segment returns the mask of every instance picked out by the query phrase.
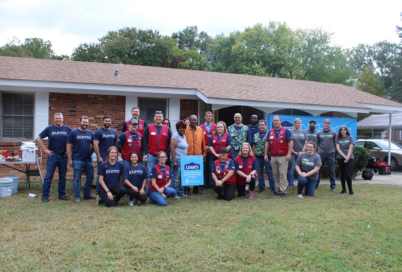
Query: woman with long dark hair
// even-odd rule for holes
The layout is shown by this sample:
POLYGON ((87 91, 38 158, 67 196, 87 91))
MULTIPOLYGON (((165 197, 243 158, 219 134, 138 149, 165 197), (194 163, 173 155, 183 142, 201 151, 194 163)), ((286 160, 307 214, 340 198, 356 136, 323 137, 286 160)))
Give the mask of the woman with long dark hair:
POLYGON ((147 182, 147 173, 146 169, 139 161, 140 156, 137 152, 131 153, 129 158, 130 164, 126 166, 123 171, 123 176, 124 186, 129 196, 129 206, 134 206, 134 200, 144 203, 147 199, 147 196, 144 190, 147 182))
POLYGON ((345 181, 346 180, 349 192, 349 195, 354 195, 352 188, 352 180, 351 173, 353 168, 354 160, 353 152, 353 148, 355 141, 353 137, 350 133, 348 129, 344 124, 339 129, 335 142, 338 153, 337 161, 338 161, 340 175, 342 188, 341 194, 346 194, 346 190, 345 181))

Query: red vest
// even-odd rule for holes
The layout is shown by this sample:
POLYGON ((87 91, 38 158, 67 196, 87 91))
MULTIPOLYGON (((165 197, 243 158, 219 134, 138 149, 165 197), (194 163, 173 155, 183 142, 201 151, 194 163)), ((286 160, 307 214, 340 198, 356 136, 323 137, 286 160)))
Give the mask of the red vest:
POLYGON ((139 157, 139 161, 142 161, 142 156, 141 152, 142 144, 142 134, 138 133, 137 140, 134 142, 130 131, 126 132, 125 131, 126 136, 126 140, 123 145, 122 148, 122 159, 126 160, 130 160, 130 155, 133 151, 134 152, 138 153, 139 157))
POLYGON ((208 132, 205 126, 205 123, 200 126, 200 127, 203 131, 205 140, 205 145, 208 146, 209 146, 209 140, 212 136, 215 130, 216 126, 213 122, 211 125, 211 127, 210 132, 208 132))
MULTIPOLYGON (((163 175, 159 164, 157 164, 155 165, 157 173, 156 182, 156 183, 159 188, 161 188, 167 184, 169 182, 170 178, 169 168, 166 164, 165 167, 165 176, 163 179, 163 175)), ((152 182, 149 185, 149 190, 158 191, 153 187, 152 182)))
POLYGON ((155 125, 156 124, 152 124, 147 127, 149 127, 148 144, 148 149, 150 154, 155 156, 161 151, 167 152, 168 144, 168 126, 162 125, 162 129, 159 135, 155 125))
MULTIPOLYGON (((222 136, 220 141, 218 141, 218 135, 216 134, 213 135, 211 139, 212 141, 212 146, 217 155, 218 154, 219 154, 220 149, 223 147, 227 147, 227 134, 225 131, 222 136)), ((216 156, 211 153, 211 155, 213 158, 217 158, 216 156)), ((228 153, 228 158, 230 155, 230 150, 228 153)))
MULTIPOLYGON (((231 160, 228 158, 225 163, 224 169, 223 170, 221 169, 220 160, 217 160, 213 163, 215 163, 215 174, 219 180, 222 180, 228 173, 229 169, 229 165, 231 160)), ((225 182, 225 184, 230 185, 235 185, 236 183, 236 174, 234 173, 230 179, 225 182)))
MULTIPOLYGON (((238 156, 235 159, 239 166, 239 170, 243 172, 244 174, 249 175, 252 171, 253 164, 255 157, 253 156, 248 157, 246 165, 243 164, 243 162, 242 157, 238 156)), ((240 185, 245 185, 246 183, 246 178, 237 175, 237 184, 240 185)))
MULTIPOLYGON (((144 121, 140 119, 139 120, 138 126, 136 131, 142 135, 143 135, 145 130, 144 121)), ((126 132, 129 132, 129 127, 131 120, 131 119, 126 122, 126 132)))
POLYGON ((285 134, 286 129, 285 127, 281 127, 278 138, 276 138, 275 131, 275 129, 271 129, 269 135, 269 142, 270 152, 271 156, 286 156, 288 153, 288 143, 285 134))

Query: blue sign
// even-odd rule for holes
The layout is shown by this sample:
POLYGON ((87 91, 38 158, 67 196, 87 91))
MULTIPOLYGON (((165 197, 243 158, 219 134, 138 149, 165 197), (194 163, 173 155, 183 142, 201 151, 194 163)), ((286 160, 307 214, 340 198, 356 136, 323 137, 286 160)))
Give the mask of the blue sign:
MULTIPOLYGON (((301 119, 302 122, 301 127, 302 130, 305 130, 309 128, 309 122, 313 119, 316 123, 316 130, 320 131, 324 128, 323 124, 325 119, 330 119, 331 123, 331 129, 338 133, 339 127, 343 125, 347 126, 349 131, 356 141, 357 137, 357 120, 354 118, 329 117, 321 116, 308 116, 286 115, 279 115, 282 121, 281 125, 289 129, 292 129, 294 120, 297 118, 301 119)), ((272 126, 273 117, 277 115, 267 115, 267 126, 270 130, 272 126)))
POLYGON ((203 160, 203 156, 201 155, 199 156, 181 156, 181 185, 184 186, 193 186, 204 185, 204 177, 203 160))

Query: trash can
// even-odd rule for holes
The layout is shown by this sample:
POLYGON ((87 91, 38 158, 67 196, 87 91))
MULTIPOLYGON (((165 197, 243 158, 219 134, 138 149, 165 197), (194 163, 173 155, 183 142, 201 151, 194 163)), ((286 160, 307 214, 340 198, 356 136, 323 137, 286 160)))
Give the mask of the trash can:
POLYGON ((14 194, 18 192, 19 180, 19 176, 11 175, 7 176, 4 176, 4 178, 12 179, 13 181, 13 194, 14 194))
POLYGON ((13 187, 13 179, 9 178, 0 178, 0 197, 9 197, 12 195, 13 187))

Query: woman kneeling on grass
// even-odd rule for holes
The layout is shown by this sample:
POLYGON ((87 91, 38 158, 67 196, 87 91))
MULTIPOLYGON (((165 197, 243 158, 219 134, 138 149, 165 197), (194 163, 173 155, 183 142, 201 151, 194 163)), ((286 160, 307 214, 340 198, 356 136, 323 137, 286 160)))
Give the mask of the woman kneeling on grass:
POLYGON ((319 155, 315 151, 315 142, 309 141, 306 146, 307 152, 302 152, 297 158, 295 167, 298 174, 298 197, 303 199, 302 192, 305 187, 305 196, 314 196, 314 192, 315 190, 321 164, 321 160, 319 155))
POLYGON ((228 158, 228 152, 227 148, 220 148, 219 159, 214 162, 212 172, 212 177, 215 182, 215 186, 214 190, 218 195, 217 199, 223 199, 229 201, 233 199, 236 189, 236 178, 235 171, 236 169, 233 160, 228 158))
POLYGON ((159 163, 154 166, 151 171, 151 182, 149 186, 148 194, 149 198, 155 202, 159 206, 167 206, 167 202, 166 199, 170 197, 174 197, 177 195, 176 190, 170 187, 171 181, 170 167, 165 164, 167 158, 167 154, 162 151, 157 154, 157 156, 159 163))
POLYGON ((147 173, 146 169, 143 165, 138 163, 139 161, 139 156, 137 152, 131 153, 129 158, 130 164, 125 167, 123 173, 123 181, 125 182, 124 186, 129 196, 129 206, 134 206, 134 201, 144 202, 147 200, 147 196, 144 190, 147 180, 147 173))
POLYGON ((256 179, 255 176, 258 171, 258 164, 254 156, 249 143, 243 143, 241 147, 241 151, 237 157, 235 158, 236 170, 237 186, 238 196, 245 196, 246 191, 249 194, 248 197, 251 201, 253 198, 253 192, 255 188, 256 179))
POLYGON ((96 190, 99 195, 99 199, 98 204, 104 203, 106 207, 110 207, 117 206, 119 201, 126 193, 126 189, 122 185, 122 178, 124 166, 121 162, 117 161, 118 153, 117 147, 113 146, 108 149, 107 154, 106 160, 99 165, 98 174, 98 180, 96 186, 96 190))

